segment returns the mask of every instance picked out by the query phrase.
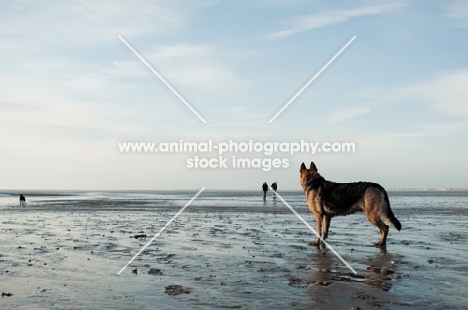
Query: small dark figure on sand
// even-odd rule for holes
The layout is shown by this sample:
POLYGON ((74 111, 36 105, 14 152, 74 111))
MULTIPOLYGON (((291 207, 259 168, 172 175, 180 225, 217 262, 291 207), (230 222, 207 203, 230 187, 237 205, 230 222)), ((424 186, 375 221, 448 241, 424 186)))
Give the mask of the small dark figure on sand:
POLYGON ((24 195, 21 194, 19 198, 20 202, 21 205, 26 203, 26 199, 24 195))
POLYGON ((277 182, 273 182, 275 183, 272 183, 271 188, 272 188, 274 192, 273 195, 273 199, 276 200, 277 184, 277 182))
POLYGON ((263 200, 266 200, 266 194, 269 189, 267 184, 265 181, 262 186, 263 191, 264 193, 263 200))

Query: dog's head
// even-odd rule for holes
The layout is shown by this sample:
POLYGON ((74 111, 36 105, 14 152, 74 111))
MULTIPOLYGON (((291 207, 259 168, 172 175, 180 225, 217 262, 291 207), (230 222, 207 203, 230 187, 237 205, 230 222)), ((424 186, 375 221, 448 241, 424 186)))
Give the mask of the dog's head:
POLYGON ((303 162, 301 165, 300 170, 300 183, 304 190, 307 188, 308 178, 309 180, 309 175, 313 176, 314 175, 320 175, 318 174, 318 170, 317 168, 313 162, 310 163, 310 167, 308 170, 303 162))

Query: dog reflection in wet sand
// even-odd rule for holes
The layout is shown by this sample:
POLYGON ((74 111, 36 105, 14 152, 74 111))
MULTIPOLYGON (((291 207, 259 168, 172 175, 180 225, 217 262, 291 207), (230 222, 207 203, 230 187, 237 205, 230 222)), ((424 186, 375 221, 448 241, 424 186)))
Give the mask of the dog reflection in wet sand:
MULTIPOLYGON (((303 162, 300 168, 300 181, 305 193, 309 210, 314 214, 316 223, 317 232, 324 241, 327 237, 331 218, 335 216, 351 214, 360 211, 364 212, 366 216, 371 223, 379 228, 380 232, 380 241, 374 244, 376 246, 385 246, 389 228, 383 220, 397 229, 401 230, 401 224, 394 215, 391 209, 387 193, 383 187, 376 183, 365 182, 345 183, 338 183, 327 181, 318 173, 318 169, 312 161, 308 170, 303 162)), ((315 241, 308 244, 318 246, 321 240, 317 237, 315 241)))

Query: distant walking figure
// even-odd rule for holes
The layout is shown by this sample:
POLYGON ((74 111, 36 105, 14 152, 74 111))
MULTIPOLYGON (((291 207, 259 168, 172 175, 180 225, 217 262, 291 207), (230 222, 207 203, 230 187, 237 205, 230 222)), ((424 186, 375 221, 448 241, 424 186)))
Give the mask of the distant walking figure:
POLYGON ((277 182, 273 182, 275 183, 272 183, 271 187, 274 191, 273 195, 273 199, 276 200, 277 184, 277 182))
POLYGON ((26 203, 26 199, 24 195, 21 194, 19 198, 20 202, 21 205, 26 203))
POLYGON ((262 188, 264 193, 263 200, 266 200, 266 194, 269 189, 268 190, 268 186, 266 182, 264 182, 262 186, 262 188))

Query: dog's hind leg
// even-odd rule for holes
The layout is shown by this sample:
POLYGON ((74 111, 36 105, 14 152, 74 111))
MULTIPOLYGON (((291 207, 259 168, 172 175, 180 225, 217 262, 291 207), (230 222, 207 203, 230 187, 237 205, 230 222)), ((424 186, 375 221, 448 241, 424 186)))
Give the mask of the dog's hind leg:
POLYGON ((379 228, 380 232, 380 238, 379 242, 375 243, 374 246, 385 246, 389 228, 389 226, 384 223, 378 214, 376 215, 372 215, 366 214, 368 218, 371 223, 379 228))
POLYGON ((331 217, 326 215, 324 215, 322 219, 322 229, 321 236, 324 241, 328 236, 328 232, 331 219, 331 217))
POLYGON ((363 204, 363 211, 365 212, 366 216, 370 222, 374 225, 379 228, 380 232, 380 238, 379 242, 375 243, 374 246, 385 246, 389 228, 386 224, 382 221, 381 216, 382 203, 384 203, 382 193, 375 189, 368 189, 365 194, 363 204))
MULTIPOLYGON (((319 214, 314 213, 316 224, 316 233, 320 235, 321 235, 322 231, 322 220, 323 216, 319 214)), ((309 243, 310 246, 319 246, 320 244, 320 239, 317 235, 317 237, 315 240, 315 241, 309 243)))
POLYGON ((373 245, 378 246, 386 246, 386 240, 388 235, 389 227, 389 226, 384 223, 380 218, 378 226, 380 230, 380 241, 373 245))

